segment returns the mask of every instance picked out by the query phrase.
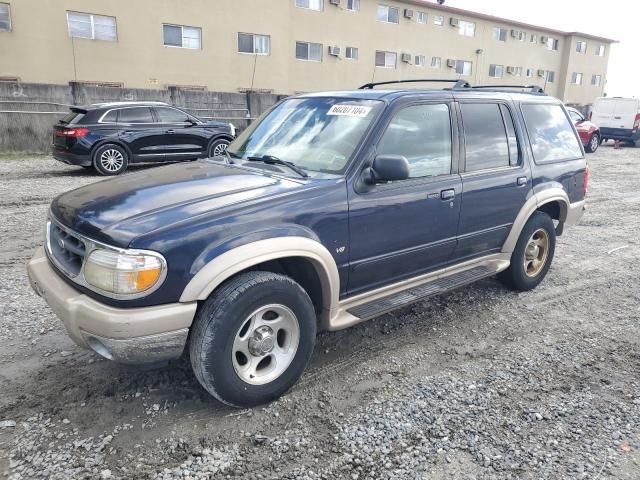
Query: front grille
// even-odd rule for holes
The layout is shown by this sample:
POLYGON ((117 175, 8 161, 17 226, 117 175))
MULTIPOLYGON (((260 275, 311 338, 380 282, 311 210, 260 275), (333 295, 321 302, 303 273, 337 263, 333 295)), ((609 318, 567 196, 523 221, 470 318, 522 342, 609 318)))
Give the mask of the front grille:
POLYGON ((79 238, 51 222, 49 225, 49 251, 55 261, 63 271, 73 277, 77 276, 81 271, 86 253, 86 244, 79 238))

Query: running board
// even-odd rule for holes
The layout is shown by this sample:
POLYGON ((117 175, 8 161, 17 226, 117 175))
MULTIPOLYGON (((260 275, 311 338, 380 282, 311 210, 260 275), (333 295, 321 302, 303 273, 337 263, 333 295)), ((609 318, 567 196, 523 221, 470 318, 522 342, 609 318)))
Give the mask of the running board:
POLYGON ((417 287, 412 288, 366 303, 347 309, 347 313, 357 318, 361 321, 376 317, 391 311, 431 297, 437 295, 450 291, 496 274, 496 269, 484 266, 481 266, 436 279, 430 282, 417 287))

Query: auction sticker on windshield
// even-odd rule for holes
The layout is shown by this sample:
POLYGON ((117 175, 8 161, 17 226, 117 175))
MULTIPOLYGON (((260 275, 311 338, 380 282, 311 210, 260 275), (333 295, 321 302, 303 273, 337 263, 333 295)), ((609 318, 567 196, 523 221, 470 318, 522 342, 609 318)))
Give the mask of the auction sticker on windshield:
POLYGON ((367 116, 373 107, 353 105, 343 104, 337 104, 332 106, 326 115, 335 116, 342 116, 359 117, 363 118, 367 116))

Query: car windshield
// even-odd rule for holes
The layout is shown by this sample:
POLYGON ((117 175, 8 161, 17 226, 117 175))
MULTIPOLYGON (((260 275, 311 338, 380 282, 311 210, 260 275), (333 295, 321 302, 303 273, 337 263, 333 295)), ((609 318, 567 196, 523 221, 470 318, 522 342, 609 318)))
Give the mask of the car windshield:
POLYGON ((320 172, 330 174, 340 174, 344 172, 348 163, 368 128, 383 106, 383 102, 372 100, 358 100, 339 98, 315 97, 286 100, 257 120, 239 136, 227 149, 232 157, 244 159, 260 157, 275 157, 311 172, 320 172))

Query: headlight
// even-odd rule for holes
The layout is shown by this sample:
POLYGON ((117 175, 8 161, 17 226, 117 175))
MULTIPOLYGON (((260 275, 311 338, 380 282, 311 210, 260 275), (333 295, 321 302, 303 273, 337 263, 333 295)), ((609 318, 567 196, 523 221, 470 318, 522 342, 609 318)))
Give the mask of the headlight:
POLYGON ((236 128, 233 123, 229 123, 229 124, 231 135, 235 137, 236 135, 236 128))
POLYGON ((138 294, 149 290, 159 285, 165 277, 166 263, 161 255, 150 252, 121 252, 104 249, 96 249, 91 252, 84 265, 84 278, 88 284, 103 291, 119 295, 129 295, 138 294))

